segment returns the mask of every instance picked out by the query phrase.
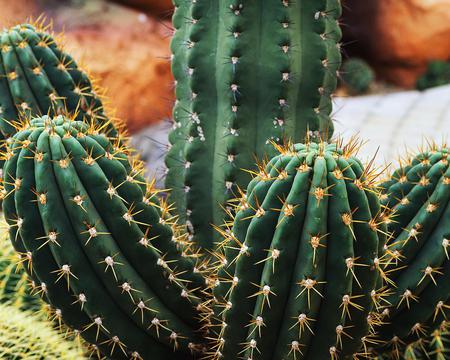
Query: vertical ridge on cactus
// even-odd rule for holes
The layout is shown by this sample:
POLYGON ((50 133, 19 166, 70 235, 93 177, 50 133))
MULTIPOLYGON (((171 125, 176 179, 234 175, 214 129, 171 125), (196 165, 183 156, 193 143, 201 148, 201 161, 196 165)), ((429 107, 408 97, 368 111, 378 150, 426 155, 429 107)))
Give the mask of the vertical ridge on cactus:
POLYGON ((255 170, 254 157, 273 156, 271 142, 281 143, 286 140, 304 141, 306 136, 316 139, 331 137, 333 127, 329 115, 331 111, 331 95, 336 85, 336 72, 340 63, 339 42, 341 35, 337 20, 341 12, 338 0, 284 1, 251 2, 232 0, 220 1, 202 0, 176 2, 174 21, 175 25, 173 67, 177 85, 177 101, 174 112, 175 126, 170 138, 172 148, 166 160, 168 168, 168 187, 173 188, 170 200, 174 202, 177 213, 198 245, 211 249, 217 237, 210 225, 220 225, 224 218, 224 207, 227 200, 236 195, 238 187, 245 188, 251 176, 240 169, 255 170))
POLYGON ((390 235, 383 257, 384 272, 389 274, 391 284, 386 284, 389 291, 381 310, 385 324, 379 330, 379 336, 388 343, 383 347, 378 347, 379 351, 390 352, 397 357, 405 347, 426 341, 436 330, 448 328, 447 314, 450 308, 450 286, 448 280, 450 272, 450 263, 448 250, 450 235, 448 223, 450 216, 450 173, 448 148, 432 144, 428 149, 423 149, 419 154, 408 160, 382 185, 383 193, 381 197, 383 206, 391 212, 388 228, 390 235))
POLYGON ((79 333, 89 342, 96 345, 103 354, 117 358, 152 358, 169 359, 177 349, 177 359, 188 359, 196 348, 197 330, 199 326, 197 310, 199 289, 203 281, 188 257, 190 252, 184 237, 179 234, 176 224, 167 211, 167 206, 156 198, 152 184, 147 184, 141 176, 142 167, 128 162, 128 150, 117 143, 111 143, 105 135, 98 135, 97 128, 59 116, 53 119, 45 116, 31 121, 28 127, 14 136, 9 148, 10 157, 5 164, 5 172, 3 209, 10 228, 12 242, 17 251, 30 254, 27 263, 31 276, 47 300, 67 325, 79 333))
POLYGON ((236 359, 240 357, 247 359, 337 359, 352 355, 364 357, 372 340, 372 329, 377 320, 372 313, 373 303, 372 298, 379 278, 378 255, 386 240, 384 223, 380 217, 381 210, 373 183, 374 172, 364 167, 350 152, 358 146, 354 143, 342 148, 335 144, 309 143, 279 149, 281 153, 259 169, 259 173, 250 183, 247 194, 239 201, 234 222, 221 232, 225 238, 221 244, 215 267, 219 269, 217 276, 207 281, 214 289, 214 299, 210 302, 214 312, 210 319, 210 331, 215 335, 209 359, 236 359))

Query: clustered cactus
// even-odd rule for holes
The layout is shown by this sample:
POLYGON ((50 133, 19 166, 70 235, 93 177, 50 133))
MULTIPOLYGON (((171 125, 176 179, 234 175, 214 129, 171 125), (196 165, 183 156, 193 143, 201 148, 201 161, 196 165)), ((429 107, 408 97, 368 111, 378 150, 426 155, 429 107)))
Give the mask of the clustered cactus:
MULTIPOLYGON (((120 127, 108 117, 92 83, 42 27, 20 25, 2 33, 2 61, 6 72, 0 83, 0 106, 6 114, 0 126, 5 137, 2 198, 10 239, 35 292, 49 305, 52 320, 67 325, 67 332, 92 344, 91 353, 113 359, 293 360, 382 359, 445 359, 449 308, 450 175, 448 147, 432 146, 406 162, 380 185, 378 168, 363 165, 356 155, 363 143, 353 138, 348 144, 332 139, 331 94, 335 88, 340 59, 338 18, 342 12, 339 0, 269 0, 262 2, 239 0, 175 0, 172 68, 176 81, 174 127, 168 138, 171 145, 166 158, 169 200, 143 177, 143 164, 130 149, 120 127)), ((0 347, 9 343, 0 336, 0 347)))
POLYGON ((280 143, 289 139, 295 142, 304 140, 307 134, 316 139, 331 137, 334 128, 329 115, 332 109, 331 96, 336 86, 336 75, 341 59, 339 48, 341 33, 337 21, 342 11, 338 0, 293 1, 269 1, 263 5, 259 2, 230 0, 218 1, 193 1, 177 0, 175 4, 172 70, 176 80, 176 103, 174 109, 174 128, 169 138, 171 145, 166 161, 168 169, 166 187, 171 189, 170 199, 175 205, 175 212, 186 225, 194 242, 205 248, 212 248, 218 236, 210 225, 222 223, 227 200, 236 196, 239 187, 245 187, 250 179, 250 174, 240 169, 255 170, 255 158, 272 157, 275 153, 271 142, 280 143))

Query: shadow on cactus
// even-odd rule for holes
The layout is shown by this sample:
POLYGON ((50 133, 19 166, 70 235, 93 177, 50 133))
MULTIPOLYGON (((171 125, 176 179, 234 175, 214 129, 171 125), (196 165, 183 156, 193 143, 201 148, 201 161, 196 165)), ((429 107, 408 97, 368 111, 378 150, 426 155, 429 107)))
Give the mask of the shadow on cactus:
POLYGON ((210 359, 312 359, 341 359, 349 356, 364 357, 374 338, 374 327, 379 318, 372 313, 374 309, 373 299, 380 273, 378 259, 386 241, 386 231, 381 209, 373 182, 378 170, 364 166, 353 155, 361 144, 355 140, 345 146, 324 143, 278 147, 280 154, 261 166, 237 205, 237 211, 233 224, 222 230, 224 238, 217 256, 218 275, 209 280, 215 296, 212 306, 214 313, 210 319, 210 331, 216 335, 210 355, 210 359))
POLYGON ((45 116, 31 121, 25 129, 15 135, 9 145, 5 170, 3 210, 10 227, 10 238, 17 252, 27 255, 24 265, 44 298, 52 305, 55 315, 104 354, 116 358, 190 359, 197 346, 199 290, 204 282, 188 256, 196 257, 190 252, 185 236, 179 234, 177 225, 168 213, 168 206, 157 199, 152 183, 146 183, 141 175, 142 165, 136 161, 129 163, 129 151, 118 143, 111 143, 105 135, 98 135, 98 128, 60 116, 54 119, 45 116))

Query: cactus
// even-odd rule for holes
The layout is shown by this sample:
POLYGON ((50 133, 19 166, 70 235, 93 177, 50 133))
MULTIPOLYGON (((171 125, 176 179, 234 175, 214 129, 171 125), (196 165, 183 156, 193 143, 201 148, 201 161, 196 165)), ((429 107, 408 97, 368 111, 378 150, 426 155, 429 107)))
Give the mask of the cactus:
POLYGON ((176 81, 176 102, 174 110, 174 129, 170 136, 171 148, 165 160, 168 168, 166 187, 171 189, 171 197, 181 221, 185 223, 194 242, 210 250, 217 237, 210 224, 220 225, 224 219, 223 207, 229 198, 236 196, 238 187, 246 188, 251 176, 240 169, 255 170, 255 155, 260 158, 274 154, 271 142, 283 143, 283 140, 304 141, 306 136, 317 139, 331 137, 333 126, 329 115, 331 111, 331 95, 336 85, 336 72, 340 64, 339 43, 341 32, 336 19, 342 14, 339 0, 312 0, 300 1, 282 0, 256 1, 226 0, 222 1, 204 0, 191 1, 177 0, 173 21, 176 32, 172 41, 173 57, 173 70, 176 81))
POLYGON ((72 57, 59 46, 49 27, 38 21, 35 25, 25 24, 15 26, 2 32, 0 38, 0 134, 6 140, 22 127, 20 119, 41 115, 53 115, 65 113, 74 115, 77 120, 104 124, 102 131, 109 135, 116 136, 117 132, 111 122, 107 120, 99 93, 100 89, 91 82, 86 72, 80 69, 72 57))
POLYGON ((166 359, 175 357, 181 360, 191 358, 190 351, 195 350, 196 331, 199 325, 195 308, 198 304, 196 289, 204 283, 187 256, 192 256, 184 237, 178 234, 177 226, 169 215, 167 205, 158 201, 152 183, 147 184, 141 176, 142 164, 135 161, 130 164, 127 157, 129 151, 123 146, 114 145, 103 135, 98 135, 98 128, 60 116, 53 118, 45 116, 31 120, 29 126, 14 136, 9 147, 5 170, 3 210, 10 227, 10 237, 16 251, 26 256, 24 264, 46 300, 53 306, 55 317, 64 320, 67 326, 83 336, 87 342, 94 344, 102 353, 115 359, 125 358, 166 359))
POLYGON ((370 66, 363 60, 358 58, 353 58, 344 62, 340 73, 344 84, 348 87, 351 92, 357 94, 365 93, 369 89, 375 78, 374 72, 370 66))
POLYGON ((240 199, 232 228, 220 230, 224 237, 215 267, 220 267, 218 275, 207 282, 214 288, 213 315, 210 319, 210 331, 216 334, 210 355, 211 359, 338 359, 354 354, 356 358, 364 356, 373 339, 371 332, 378 319, 371 314, 376 285, 379 278, 378 255, 385 243, 385 225, 380 217, 381 209, 373 184, 374 170, 363 166, 351 153, 360 145, 354 141, 345 147, 326 143, 301 145, 280 149, 281 153, 259 170, 258 176, 250 182, 246 195, 240 199))
POLYGON ((30 312, 22 311, 10 305, 0 304, 0 358, 6 360, 27 360, 58 359, 65 360, 84 359, 82 347, 75 341, 65 339, 48 323, 44 322, 37 316, 30 312))
POLYGON ((387 343, 376 350, 390 353, 397 357, 407 345, 426 340, 435 330, 448 325, 447 318, 450 307, 450 284, 448 280, 450 273, 449 247, 450 237, 448 221, 450 217, 450 179, 449 150, 432 144, 429 149, 424 149, 416 156, 403 162, 388 180, 381 185, 383 190, 382 203, 389 218, 388 231, 390 237, 382 257, 383 271, 389 278, 386 289, 385 306, 380 308, 385 324, 378 330, 380 338, 387 343))
POLYGON ((428 64, 426 72, 420 77, 418 79, 416 83, 416 88, 421 91, 434 87, 449 84, 450 82, 450 61, 443 61, 435 60, 437 61, 432 61, 428 64))
POLYGON ((25 271, 23 270, 20 257, 18 257, 11 245, 10 240, 2 237, 0 244, 0 303, 8 303, 22 310, 31 310, 35 312, 45 309, 43 305, 44 304, 38 295, 33 294, 32 287, 25 271))

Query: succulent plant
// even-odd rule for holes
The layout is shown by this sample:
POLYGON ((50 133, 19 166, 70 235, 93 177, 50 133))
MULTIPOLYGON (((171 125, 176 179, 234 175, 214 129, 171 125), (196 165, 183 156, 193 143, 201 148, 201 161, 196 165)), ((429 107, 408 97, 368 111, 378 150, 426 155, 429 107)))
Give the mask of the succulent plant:
POLYGON ((22 311, 13 306, 4 304, 0 304, 0 358, 6 360, 31 360, 54 359, 68 360, 81 359, 85 358, 82 347, 75 341, 65 339, 48 323, 42 321, 42 319, 31 312, 22 311))
POLYGON ((37 21, 35 25, 27 24, 17 25, 0 33, 0 136, 6 140, 21 128, 21 119, 42 115, 70 114, 77 120, 105 125, 100 130, 109 135, 116 136, 117 132, 111 121, 107 120, 101 98, 100 89, 90 81, 87 73, 79 67, 73 58, 61 48, 56 37, 51 32, 50 26, 45 26, 42 21, 37 21))
POLYGON ((360 94, 366 92, 375 79, 375 74, 369 64, 363 60, 358 58, 352 58, 347 60, 343 63, 341 71, 340 71, 342 79, 344 83, 349 89, 353 93, 360 94))
POLYGON ((4 236, 0 236, 0 303, 8 303, 22 310, 28 310, 37 312, 45 309, 42 301, 39 296, 33 293, 33 288, 28 277, 21 264, 22 257, 15 252, 8 238, 4 236))
POLYGON ((341 33, 337 20, 342 11, 339 0, 308 0, 304 1, 276 0, 247 2, 239 0, 214 1, 210 0, 185 1, 177 0, 173 21, 176 32, 172 41, 173 57, 173 70, 176 81, 176 104, 174 110, 174 129, 170 136, 171 148, 166 158, 168 169, 166 187, 172 190, 170 198, 181 221, 185 223, 195 243, 211 249, 217 237, 210 224, 220 225, 224 219, 223 207, 228 199, 236 195, 238 187, 246 188, 251 176, 240 169, 256 170, 254 157, 270 157, 274 154, 271 142, 282 143, 287 140, 304 142, 307 135, 312 139, 328 138, 332 135, 333 127, 330 117, 331 107, 331 95, 336 85, 336 73, 341 61, 339 46, 341 33))
POLYGON ((147 184, 141 176, 142 164, 128 161, 128 150, 123 146, 111 143, 105 135, 98 133, 98 128, 60 116, 53 118, 44 116, 32 120, 27 127, 12 138, 5 167, 3 211, 10 226, 10 238, 17 252, 24 255, 24 265, 45 299, 52 305, 55 318, 59 319, 106 355, 114 358, 189 359, 195 346, 198 322, 196 289, 204 283, 188 256, 194 256, 168 213, 167 205, 158 201, 151 182, 147 184))
POLYGON ((450 216, 450 177, 449 152, 447 148, 433 145, 428 149, 424 149, 417 155, 407 160, 392 174, 391 178, 381 185, 383 190, 382 204, 389 215, 388 232, 390 237, 381 260, 384 273, 388 274, 389 282, 386 287, 386 295, 383 302, 384 306, 379 309, 383 316, 383 325, 378 331, 380 339, 386 343, 378 351, 390 352, 392 356, 398 357, 406 346, 426 341, 436 329, 445 328, 449 325, 447 319, 450 307, 450 284, 448 280, 450 273, 449 247, 450 241, 450 229, 448 223, 450 216))
POLYGON ((438 86, 445 85, 450 83, 450 61, 443 61, 435 60, 437 61, 432 61, 428 64, 426 72, 417 80, 416 85, 417 90, 426 90, 426 89, 438 86))
POLYGON ((363 357, 372 340, 372 328, 379 321, 371 312, 379 278, 378 256, 386 241, 385 225, 380 217, 382 213, 373 183, 374 169, 364 168, 359 160, 351 155, 359 145, 353 142, 341 148, 338 144, 313 143, 284 148, 278 147, 281 153, 259 169, 259 173, 250 183, 246 194, 240 200, 233 226, 221 231, 224 237, 215 267, 220 268, 218 275, 207 282, 213 286, 215 299, 211 304, 215 314, 210 319, 210 331, 215 334, 210 359, 341 359, 351 355, 363 357))

